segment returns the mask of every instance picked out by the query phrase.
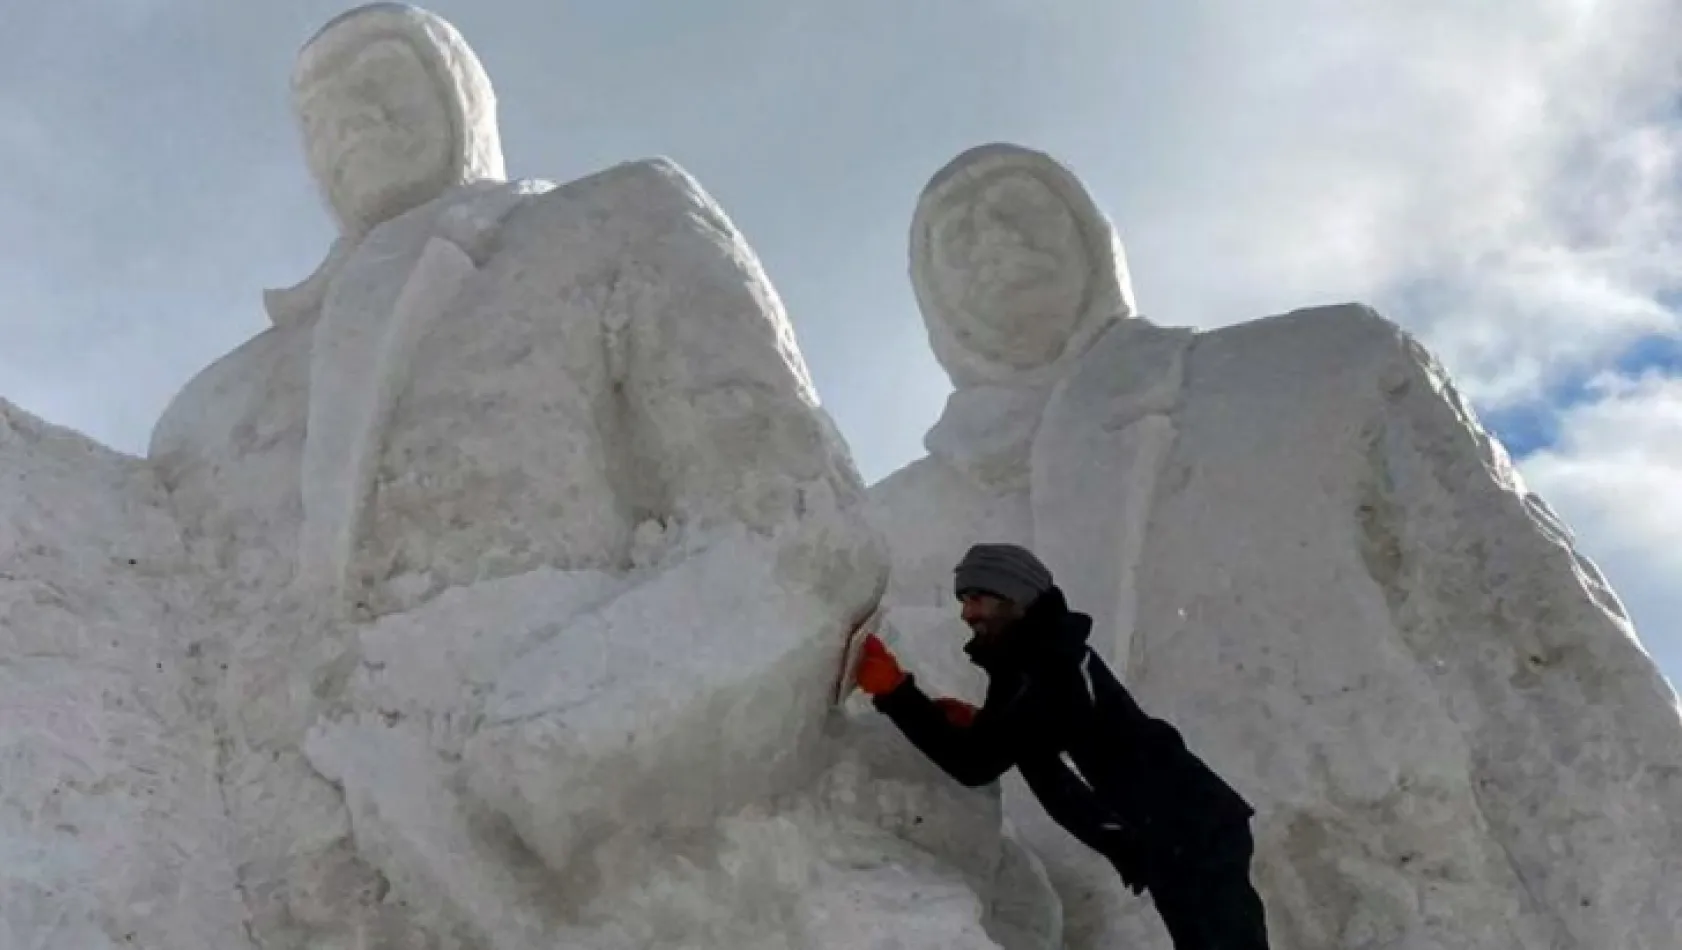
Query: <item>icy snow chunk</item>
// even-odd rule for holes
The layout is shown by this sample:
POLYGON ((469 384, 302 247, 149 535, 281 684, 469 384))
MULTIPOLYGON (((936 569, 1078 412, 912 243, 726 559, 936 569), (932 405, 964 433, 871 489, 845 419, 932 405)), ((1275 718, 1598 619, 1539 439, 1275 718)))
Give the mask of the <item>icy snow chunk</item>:
POLYGON ((483 726, 466 746, 471 789, 510 818, 525 840, 554 868, 566 868, 591 841, 622 827, 693 827, 814 780, 823 762, 823 722, 832 714, 831 687, 848 633, 874 609, 885 577, 876 538, 858 519, 841 517, 809 523, 769 539, 744 532, 729 534, 574 620, 514 662, 486 701, 483 726))

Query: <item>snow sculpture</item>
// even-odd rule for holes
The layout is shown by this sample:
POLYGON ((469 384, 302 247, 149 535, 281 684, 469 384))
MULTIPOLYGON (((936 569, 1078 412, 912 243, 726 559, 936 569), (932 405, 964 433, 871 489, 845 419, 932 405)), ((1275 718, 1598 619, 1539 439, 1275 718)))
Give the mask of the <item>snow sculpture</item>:
MULTIPOLYGON (((1110 655, 1147 708, 1179 724, 1193 746, 1257 805, 1258 877, 1281 946, 1660 947, 1682 926, 1682 893, 1672 886, 1682 858, 1682 716, 1603 579, 1464 407, 1432 357, 1365 307, 1326 307, 1198 335, 1134 319, 1118 244, 1077 181, 1047 156, 1000 144, 966 152, 930 180, 912 227, 912 277, 935 350, 957 387, 927 443, 930 454, 871 487, 872 510, 894 553, 889 615, 902 618, 903 652, 960 691, 969 682, 951 652, 968 634, 951 621, 950 566, 976 537, 1030 543, 1047 560, 1075 604, 1115 631, 1110 655)), ((1159 922, 1041 813, 1014 778, 1003 785, 1007 814, 1043 862, 1061 898, 1070 948, 1167 947, 1159 922)))
MULTIPOLYGON (((863 485, 816 396, 781 305, 748 245, 700 185, 668 161, 632 162, 574 182, 502 181, 490 86, 462 39, 437 16, 405 5, 375 4, 336 18, 303 48, 294 84, 309 162, 343 232, 323 268, 297 288, 267 295, 274 326, 189 384, 158 425, 152 454, 223 613, 219 714, 243 891, 265 946, 547 946, 560 936, 602 946, 639 945, 667 931, 695 939, 709 927, 690 907, 630 908, 682 895, 636 895, 630 882, 659 876, 655 835, 690 842, 689 858, 716 853, 721 863, 692 886, 719 887, 741 868, 788 858, 755 850, 754 836, 790 820, 790 802, 846 783, 831 761, 829 689, 845 634, 873 608, 884 584, 885 554, 862 513, 863 485), (747 842, 707 844, 729 826, 747 842)), ((890 823, 860 805, 827 810, 767 845, 823 855, 840 847, 859 868, 893 855, 910 880, 951 893, 953 911, 927 932, 930 947, 985 940, 970 877, 879 827, 890 823)), ((820 942, 826 903, 860 901, 843 877, 754 896, 820 942)), ((722 946, 776 922, 713 921, 722 946)))
MULTIPOLYGON (((0 941, 6 947, 178 947, 184 950, 252 950, 256 947, 600 947, 788 945, 840 949, 886 943, 920 948, 993 946, 979 926, 983 911, 967 879, 924 851, 822 808, 749 809, 682 837, 648 841, 640 821, 594 849, 602 879, 636 882, 614 894, 556 879, 492 821, 474 811, 436 766, 439 736, 467 719, 448 715, 475 691, 498 680, 525 630, 554 625, 552 604, 604 598, 616 579, 543 570, 445 593, 421 610, 388 616, 363 632, 354 690, 380 706, 379 725, 331 719, 311 732, 312 756, 334 774, 357 773, 346 788, 356 850, 381 868, 366 881, 386 913, 307 923, 296 913, 350 912, 334 888, 362 889, 341 849, 320 848, 349 829, 307 786, 265 787, 244 744, 271 713, 296 717, 269 692, 244 695, 249 711, 226 697, 213 709, 201 689, 219 676, 215 659, 244 659, 250 640, 219 651, 217 643, 250 636, 240 616, 209 611, 208 581, 192 568, 151 466, 39 422, 0 402, 0 469, 13 489, 0 499, 0 626, 8 700, 0 738, 0 851, 0 941), (226 807, 251 820, 263 804, 304 814, 288 844, 327 878, 264 878, 272 858, 232 843, 226 807), (283 899, 287 913, 267 915, 268 903, 283 899)), ((307 686, 317 672, 307 657, 277 675, 307 686)), ((881 791, 846 787, 847 775, 834 775, 822 800, 881 791)), ((790 557, 777 570, 797 589, 802 558, 790 557)), ((300 632, 272 622, 261 634, 303 643, 300 632)), ((799 670, 784 667, 784 687, 799 691, 799 670)))
MULTIPOLYGON (((1173 437, 1165 414, 1177 397, 1188 331, 1160 328, 1135 317, 1131 282, 1118 234, 1077 177, 1048 155, 1002 142, 969 149, 940 169, 924 188, 911 226, 911 278, 935 354, 955 385, 944 412, 924 441, 930 454, 871 487, 871 512, 894 554, 888 603, 907 638, 910 660, 940 689, 973 691, 977 679, 958 649, 969 635, 956 618, 950 571, 964 550, 979 537, 1030 544, 1054 570, 1072 602, 1095 616, 1097 647, 1124 669, 1131 633, 1133 584, 1155 473, 1173 437)), ((1068 939, 1078 946, 1101 946, 1129 901, 1110 868, 1047 820, 1014 774, 1003 784, 1007 810, 1022 839, 1043 862, 1060 898, 1068 939)))
POLYGON ((567 184, 504 180, 489 81, 453 28, 424 10, 378 3, 337 18, 302 50, 295 85, 307 156, 342 232, 315 275, 265 298, 273 325, 192 380, 160 419, 147 460, 124 458, 0 405, 0 693, 0 945, 310 950, 718 947, 1105 948, 1164 946, 1154 918, 1020 795, 967 791, 937 773, 872 713, 827 702, 844 633, 884 598, 904 656, 934 689, 972 691, 950 594, 950 565, 976 536, 1027 541, 1049 560, 1075 602, 1116 632, 1107 649, 1146 705, 1179 723, 1197 749, 1259 805, 1260 880, 1281 945, 1654 949, 1682 930, 1682 719, 1603 579, 1470 417, 1428 353, 1365 309, 1327 307, 1199 336, 1135 318, 1119 242, 1076 178, 1044 155, 1006 145, 968 151, 929 183, 913 226, 913 283, 956 391, 921 460, 866 492, 815 395, 778 298, 747 244, 704 189, 669 161, 632 162, 567 184))

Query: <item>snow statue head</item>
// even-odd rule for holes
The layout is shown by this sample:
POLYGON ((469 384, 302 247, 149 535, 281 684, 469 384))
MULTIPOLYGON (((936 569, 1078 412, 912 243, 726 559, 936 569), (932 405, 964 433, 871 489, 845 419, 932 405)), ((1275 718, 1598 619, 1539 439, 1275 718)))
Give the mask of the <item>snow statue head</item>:
POLYGON ((938 360, 957 386, 1030 382, 1059 374, 1064 358, 1075 356, 1110 323, 1133 315, 1132 290, 1122 247, 1114 228, 1077 177, 1050 156, 1014 145, 988 144, 965 151, 935 174, 923 190, 913 220, 910 245, 911 280, 938 360))
POLYGON ((356 235, 439 196, 452 187, 480 180, 500 180, 505 176, 492 85, 478 60, 454 26, 428 11, 402 3, 373 3, 350 10, 329 22, 301 49, 293 76, 294 105, 302 128, 308 164, 343 232, 356 235))

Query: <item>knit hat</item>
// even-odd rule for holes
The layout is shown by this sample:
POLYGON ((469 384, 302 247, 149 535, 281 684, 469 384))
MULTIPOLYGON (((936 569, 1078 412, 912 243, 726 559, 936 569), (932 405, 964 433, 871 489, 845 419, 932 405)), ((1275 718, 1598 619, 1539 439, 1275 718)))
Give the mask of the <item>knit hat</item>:
POLYGON ((958 597, 971 590, 990 593, 1026 607, 1053 585, 1053 578, 1048 568, 1030 551, 1015 544, 978 544, 971 547, 955 569, 955 589, 958 597))

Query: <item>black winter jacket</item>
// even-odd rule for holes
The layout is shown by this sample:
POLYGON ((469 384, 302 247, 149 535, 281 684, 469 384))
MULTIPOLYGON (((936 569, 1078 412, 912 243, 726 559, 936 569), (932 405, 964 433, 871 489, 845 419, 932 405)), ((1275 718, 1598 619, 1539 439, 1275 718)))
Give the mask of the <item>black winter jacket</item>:
POLYGON ((916 747, 954 778, 969 787, 988 785, 1014 765, 1051 817, 1083 843, 1116 861, 1129 860, 1151 878, 1175 865, 1200 862, 1200 852, 1219 847, 1219 832, 1247 821, 1255 810, 1188 748, 1173 725, 1147 715, 1087 643, 1092 624, 1089 616, 1069 610, 1061 590, 1054 587, 1036 601, 1024 617, 993 642, 971 641, 965 651, 990 677, 986 697, 971 726, 954 727, 909 674, 897 689, 873 701, 916 747), (1118 846, 1134 850, 1130 857, 1116 854, 1118 846))

